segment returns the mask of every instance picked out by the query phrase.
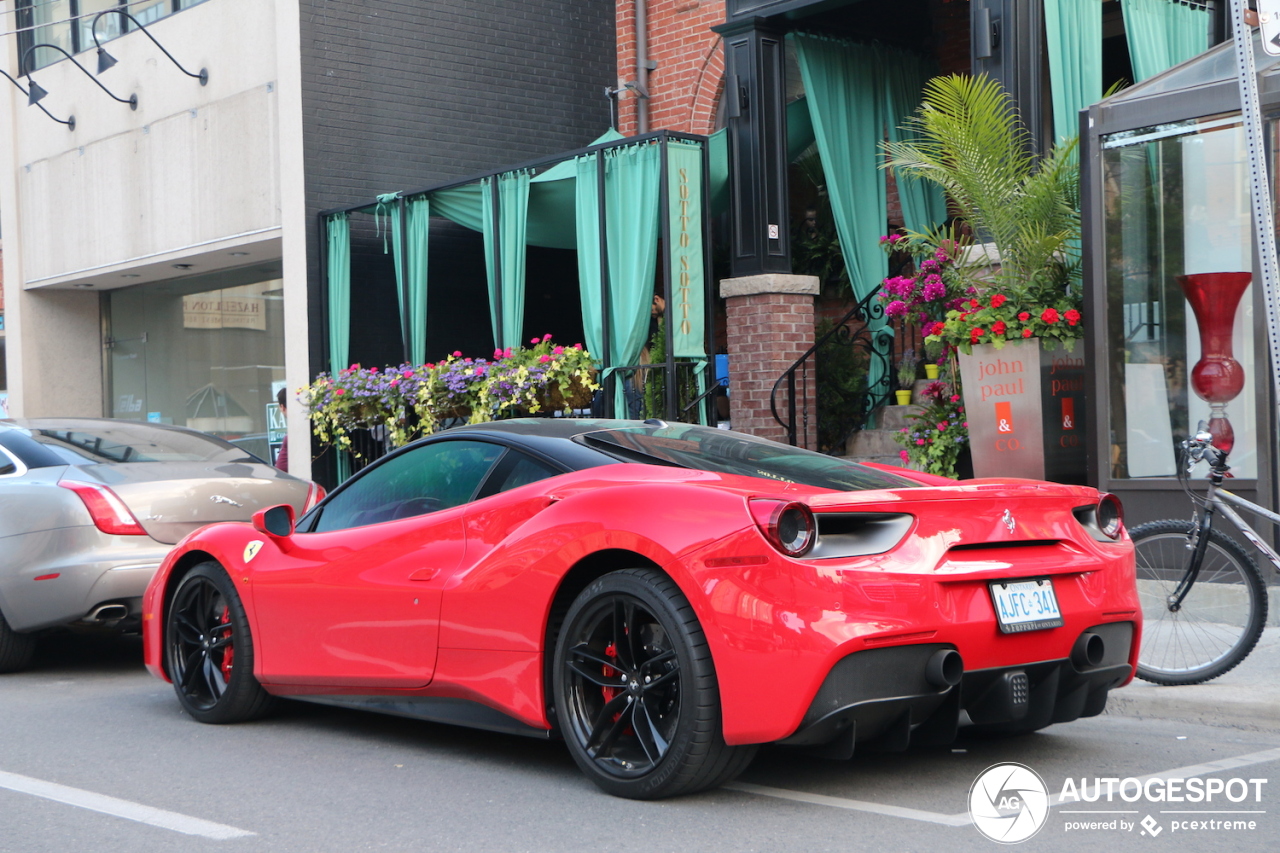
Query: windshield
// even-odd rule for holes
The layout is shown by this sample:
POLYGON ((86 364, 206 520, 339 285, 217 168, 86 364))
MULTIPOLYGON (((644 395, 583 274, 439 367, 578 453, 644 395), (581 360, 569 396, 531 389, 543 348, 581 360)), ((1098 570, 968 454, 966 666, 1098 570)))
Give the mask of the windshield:
POLYGON ((90 424, 79 422, 74 426, 35 425, 28 422, 27 429, 31 438, 59 456, 68 464, 81 465, 88 463, 186 462, 256 462, 260 460, 238 447, 215 437, 187 430, 167 430, 124 421, 116 423, 90 424))
POLYGON ((915 481, 853 462, 735 432, 685 424, 672 424, 659 427, 640 427, 604 430, 581 434, 574 440, 628 461, 673 465, 686 468, 770 479, 789 484, 795 483, 839 491, 853 491, 918 487, 915 481))

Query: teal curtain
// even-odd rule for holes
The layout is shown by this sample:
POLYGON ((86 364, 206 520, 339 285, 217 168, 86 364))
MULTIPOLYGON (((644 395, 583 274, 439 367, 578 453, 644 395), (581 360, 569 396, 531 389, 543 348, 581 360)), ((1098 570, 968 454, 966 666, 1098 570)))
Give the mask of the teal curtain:
MULTIPOLYGON (((605 224, 610 305, 608 373, 618 366, 636 364, 647 341, 657 259, 661 165, 659 145, 644 143, 605 151, 605 224)), ((579 275, 586 346, 599 357, 603 351, 598 201, 595 154, 577 159, 576 215, 579 275)), ((618 382, 614 411, 621 417, 627 413, 623 382, 618 382)))
POLYGON ((525 257, 530 175, 526 170, 498 175, 498 234, 494 233, 492 179, 482 180, 482 220, 493 336, 496 348, 518 347, 522 344, 525 295, 525 257), (500 268, 500 282, 494 270, 495 245, 500 268), (497 312, 500 293, 501 315, 497 312))
POLYGON ((377 229, 383 236, 384 253, 386 254, 389 234, 396 279, 396 291, 399 313, 403 322, 408 313, 408 360, 414 364, 425 363, 426 343, 427 263, 429 238, 430 202, 426 197, 419 196, 406 202, 407 214, 406 232, 409 244, 406 262, 409 274, 408 308, 405 303, 405 289, 403 279, 399 194, 392 193, 378 196, 378 203, 374 212, 377 229))
MULTIPOLYGON (((887 225, 885 180, 880 168, 880 144, 884 135, 884 102, 878 77, 878 57, 875 48, 820 36, 796 33, 792 36, 806 92, 807 101, 844 260, 854 294, 861 299, 876 290, 887 275, 887 258, 878 245, 887 225)), ((867 383, 872 389, 881 383, 885 372, 878 359, 872 359, 867 383)), ((888 327, 882 316, 868 323, 872 333, 888 327)))
POLYGON ((1207 50, 1209 46, 1210 15, 1208 8, 1187 6, 1172 0, 1121 0, 1127 41, 1136 83, 1160 73, 1207 50))
POLYGON ((351 272, 349 223, 347 213, 331 215, 327 223, 328 248, 327 263, 328 291, 328 328, 330 355, 330 371, 334 373, 349 366, 350 314, 350 280, 351 272))
MULTIPOLYGON (((924 85, 935 73, 934 65, 918 55, 885 51, 885 60, 881 65, 884 72, 885 121, 889 142, 903 142, 909 133, 903 127, 909 117, 914 114, 921 104, 924 85)), ((946 220, 946 202, 941 188, 930 182, 899 176, 894 173, 905 226, 910 231, 925 232, 946 220)))
MULTIPOLYGON (((667 147, 668 169, 667 246, 671 256, 672 282, 671 328, 667 337, 672 354, 677 358, 694 359, 696 382, 699 396, 705 391, 707 359, 705 327, 705 279, 702 189, 703 153, 701 144, 672 140, 667 147)), ((708 405, 698 407, 699 421, 708 423, 708 405)))
POLYGON ((1045 24, 1049 63, 1055 137, 1059 140, 1077 135, 1079 130, 1078 117, 1079 111, 1100 100, 1102 95, 1102 12, 1099 0, 1045 0, 1045 24))
POLYGON ((434 213, 457 223, 473 231, 482 231, 484 219, 482 198, 487 198, 480 181, 449 189, 433 191, 430 195, 430 199, 434 213))

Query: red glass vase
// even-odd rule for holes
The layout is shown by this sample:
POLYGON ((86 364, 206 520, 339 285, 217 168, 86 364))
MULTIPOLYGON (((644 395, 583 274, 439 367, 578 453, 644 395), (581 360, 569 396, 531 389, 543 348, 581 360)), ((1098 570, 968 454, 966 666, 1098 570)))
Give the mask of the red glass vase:
POLYGON ((1195 315, 1201 344, 1201 356, 1191 372, 1191 385, 1197 395, 1210 405, 1209 431, 1217 448, 1229 454, 1234 444, 1234 432, 1225 412, 1225 405, 1241 393, 1245 382, 1244 368, 1233 358, 1232 337, 1235 317, 1242 295, 1252 281, 1252 274, 1248 272, 1195 273, 1177 277, 1178 282, 1195 315))

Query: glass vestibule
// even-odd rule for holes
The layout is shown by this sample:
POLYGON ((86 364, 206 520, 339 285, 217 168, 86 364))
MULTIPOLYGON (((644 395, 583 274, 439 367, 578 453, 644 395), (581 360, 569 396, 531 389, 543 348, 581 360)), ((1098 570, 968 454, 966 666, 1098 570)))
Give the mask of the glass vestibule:
POLYGON ((1109 474, 1113 480, 1175 477, 1177 445, 1203 421, 1211 425, 1218 441, 1233 433, 1232 464, 1236 477, 1257 478, 1260 424, 1256 392, 1260 362, 1254 330, 1254 292, 1248 170, 1244 134, 1238 114, 1189 120, 1112 134, 1101 139, 1107 323, 1106 345, 1111 349, 1107 382, 1110 397, 1109 474))
POLYGON ((268 439, 271 426, 280 426, 275 394, 285 384, 282 281, 275 279, 242 283, 220 282, 216 290, 196 283, 172 282, 118 290, 109 294, 110 333, 106 351, 110 393, 106 411, 110 417, 186 426, 227 439, 266 460, 273 459, 268 439))

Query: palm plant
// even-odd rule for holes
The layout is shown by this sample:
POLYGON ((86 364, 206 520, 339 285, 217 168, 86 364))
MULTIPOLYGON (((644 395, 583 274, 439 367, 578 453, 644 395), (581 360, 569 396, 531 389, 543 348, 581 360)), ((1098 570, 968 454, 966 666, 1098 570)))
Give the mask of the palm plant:
MULTIPOLYGON (((924 89, 922 105, 904 128, 910 132, 904 141, 884 143, 888 163, 898 175, 931 181, 943 188, 957 214, 970 225, 977 239, 995 244, 1000 269, 983 284, 1008 294, 1013 302, 1050 303, 1079 294, 1079 172, 1075 138, 1063 140, 1045 158, 1037 158, 1012 102, 998 82, 985 76, 952 75, 931 79, 924 89)), ((994 261, 981 261, 981 267, 990 266, 994 261)))

